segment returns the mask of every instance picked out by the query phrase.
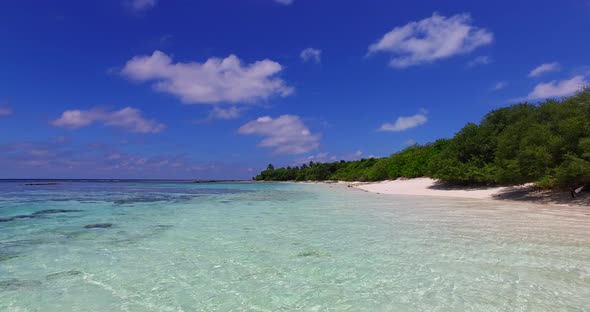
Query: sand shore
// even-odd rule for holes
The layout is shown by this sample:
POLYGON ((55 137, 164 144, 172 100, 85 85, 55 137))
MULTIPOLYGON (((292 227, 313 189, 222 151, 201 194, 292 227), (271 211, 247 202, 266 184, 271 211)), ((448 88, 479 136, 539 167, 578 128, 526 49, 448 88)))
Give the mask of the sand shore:
POLYGON ((401 179, 378 182, 345 182, 341 181, 337 184, 342 184, 372 193, 397 195, 416 196, 451 197, 458 198, 481 199, 506 200, 530 202, 541 204, 546 204, 564 206, 590 207, 590 197, 587 192, 580 194, 574 199, 568 191, 555 191, 541 190, 537 188, 531 183, 517 186, 504 187, 468 186, 453 186, 442 183, 430 178, 417 178, 413 179, 401 179))
POLYGON ((484 199, 491 199, 496 195, 500 194, 508 189, 507 187, 499 187, 455 188, 439 185, 436 180, 429 178, 416 178, 414 179, 402 179, 370 183, 353 183, 351 186, 370 192, 384 194, 420 196, 452 197, 461 198, 484 199))

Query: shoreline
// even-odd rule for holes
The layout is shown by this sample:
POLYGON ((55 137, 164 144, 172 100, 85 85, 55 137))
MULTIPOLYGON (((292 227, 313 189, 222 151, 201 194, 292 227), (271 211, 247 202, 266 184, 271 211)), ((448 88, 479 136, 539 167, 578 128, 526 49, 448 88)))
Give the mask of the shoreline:
POLYGON ((389 180, 377 182, 363 183, 358 183, 350 186, 372 193, 394 195, 419 196, 446 197, 477 199, 493 199, 499 194, 506 191, 509 187, 480 187, 458 186, 449 187, 438 184, 436 180, 429 178, 417 178, 413 179, 405 179, 389 180))
POLYGON ((563 191, 540 190, 531 183, 513 186, 477 186, 473 187, 467 186, 450 186, 430 178, 416 178, 412 179, 402 179, 373 182, 324 181, 318 181, 296 182, 298 183, 321 184, 334 184, 353 188, 371 193, 389 195, 441 197, 453 198, 523 202, 546 205, 565 207, 573 207, 590 208, 590 196, 584 193, 580 194, 577 198, 572 198, 569 192, 563 191))

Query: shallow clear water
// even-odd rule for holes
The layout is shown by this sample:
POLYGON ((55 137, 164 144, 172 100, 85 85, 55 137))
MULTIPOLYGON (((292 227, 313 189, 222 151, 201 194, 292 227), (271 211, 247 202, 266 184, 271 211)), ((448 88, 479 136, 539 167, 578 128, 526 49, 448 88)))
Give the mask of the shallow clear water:
POLYGON ((0 186, 0 225, 0 311, 590 311, 590 210, 548 207, 508 202, 376 195, 337 186, 276 183, 252 184, 92 183, 63 183, 53 186, 26 186, 21 182, 2 182, 0 186), (85 225, 111 223, 110 228, 85 228, 85 225))

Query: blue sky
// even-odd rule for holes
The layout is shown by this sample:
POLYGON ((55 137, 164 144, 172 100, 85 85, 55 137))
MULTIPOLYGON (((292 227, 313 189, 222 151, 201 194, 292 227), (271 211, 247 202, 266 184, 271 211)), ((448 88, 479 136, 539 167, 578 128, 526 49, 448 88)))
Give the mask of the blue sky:
POLYGON ((415 142, 421 144, 455 134, 467 121, 478 122, 487 111, 521 101, 534 102, 547 97, 557 98, 571 94, 590 81, 589 50, 590 4, 587 0, 545 1, 428 1, 234 0, 198 1, 178 0, 40 1, 10 0, 0 3, 0 178, 249 178, 269 163, 289 165, 311 160, 326 161, 388 155, 415 142))

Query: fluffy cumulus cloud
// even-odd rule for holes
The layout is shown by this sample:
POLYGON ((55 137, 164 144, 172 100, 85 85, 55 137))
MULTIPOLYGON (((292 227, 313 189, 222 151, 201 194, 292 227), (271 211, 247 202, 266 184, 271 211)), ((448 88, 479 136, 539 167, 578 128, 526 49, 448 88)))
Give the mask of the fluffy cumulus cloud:
POLYGON ((419 113, 412 116, 404 116, 398 117, 394 123, 386 123, 382 124, 378 131, 399 132, 404 131, 413 128, 417 127, 426 123, 428 119, 425 110, 419 113))
POLYGON ((225 58, 210 58, 205 63, 192 62, 184 63, 180 62, 174 63, 170 57, 161 51, 155 51, 152 55, 144 56, 137 56, 128 61, 122 70, 122 74, 130 79, 142 82, 151 81, 155 90, 171 94, 180 98, 182 102, 189 104, 213 104, 223 102, 233 103, 246 102, 252 102, 274 96, 288 96, 293 92, 293 88, 289 86, 277 76, 283 69, 279 63, 267 59, 249 64, 243 64, 237 56, 231 55, 225 58))
POLYGON ((132 0, 128 1, 128 3, 129 7, 133 10, 139 12, 144 11, 148 9, 150 9, 156 6, 157 2, 157 0, 132 0))
POLYGON ((468 62, 468 67, 474 67, 480 65, 487 65, 492 63, 492 61, 491 57, 487 56, 479 56, 468 62))
MULTIPOLYGON (((296 160, 293 164, 297 166, 305 163, 309 163, 310 161, 324 163, 333 162, 342 160, 349 161, 358 160, 362 158, 363 152, 357 149, 355 152, 338 155, 335 155, 325 152, 318 153, 307 157, 296 160)), ((372 155, 366 158, 373 158, 372 155)))
POLYGON ((295 1, 293 0, 273 0, 277 3, 284 5, 290 5, 295 1))
POLYGON ((60 117, 52 121, 53 126, 74 129, 85 127, 98 122, 106 126, 110 126, 122 128, 132 132, 141 133, 158 133, 165 129, 165 125, 154 120, 150 120, 143 117, 141 111, 135 108, 127 107, 120 110, 110 112, 99 109, 87 110, 70 110, 64 111, 60 117))
POLYGON ((13 110, 9 108, 6 108, 0 107, 0 117, 4 116, 8 116, 13 114, 13 110))
POLYGON ((211 120, 219 119, 222 120, 227 120, 236 119, 240 117, 241 115, 241 111, 239 108, 235 107, 222 108, 220 107, 214 107, 209 114, 208 119, 211 120))
POLYGON ((585 86, 589 85, 589 82, 581 74, 570 79, 558 81, 556 80, 544 83, 540 83, 524 98, 514 99, 514 101, 527 100, 538 100, 550 98, 563 97, 571 95, 581 90, 585 86))
POLYGON ((387 33, 375 43, 369 46, 369 54, 381 52, 390 53, 392 58, 389 64, 395 68, 401 68, 428 63, 458 55, 471 52, 478 48, 492 43, 494 36, 490 31, 472 25, 472 20, 470 14, 460 14, 448 17, 434 13, 431 17, 418 21, 411 22, 403 26, 397 27, 387 33))
POLYGON ((501 81, 499 82, 498 82, 492 87, 492 91, 498 91, 504 89, 508 86, 508 83, 505 81, 501 81))
POLYGON ((299 117, 294 115, 283 115, 273 119, 268 116, 261 117, 255 120, 248 122, 238 129, 239 134, 252 135, 257 135, 265 137, 259 145, 263 147, 273 148, 275 154, 300 154, 309 152, 318 148, 320 143, 320 135, 312 133, 299 117))
POLYGON ((322 51, 320 49, 310 48, 306 48, 300 53, 300 57, 303 62, 307 62, 311 61, 316 63, 320 63, 321 61, 321 55, 322 51))
POLYGON ((558 62, 554 62, 552 63, 548 63, 542 64, 537 67, 530 72, 528 76, 531 77, 537 77, 550 72, 558 71, 560 70, 560 66, 558 62))

